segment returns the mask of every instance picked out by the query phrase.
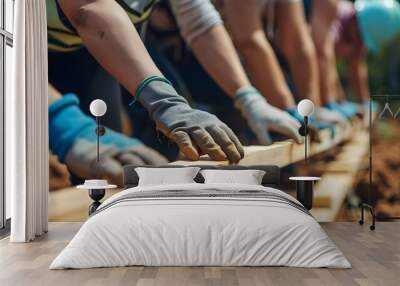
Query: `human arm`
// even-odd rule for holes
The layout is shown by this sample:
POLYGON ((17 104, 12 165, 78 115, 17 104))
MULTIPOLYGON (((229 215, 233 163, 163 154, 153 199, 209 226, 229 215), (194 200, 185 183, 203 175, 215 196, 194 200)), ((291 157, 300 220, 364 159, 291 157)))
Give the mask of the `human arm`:
MULTIPOLYGON (((61 8, 78 32, 84 44, 101 65, 123 85, 131 94, 135 94, 138 87, 144 80, 154 76, 163 77, 151 59, 126 13, 115 0, 94 0, 90 1, 80 0, 73 1, 67 0, 58 0, 61 8)), ((151 89, 154 94, 142 95, 140 101, 150 113, 155 114, 153 107, 157 106, 157 116, 152 117, 156 122, 157 126, 163 126, 162 131, 167 137, 176 142, 186 156, 195 160, 203 153, 209 154, 212 159, 219 160, 225 158, 233 162, 237 162, 244 156, 242 146, 236 137, 232 139, 226 131, 210 135, 207 129, 201 128, 196 120, 200 113, 205 122, 211 125, 224 126, 218 119, 210 114, 191 109, 187 102, 178 95, 175 90, 165 93, 165 87, 153 84, 145 89, 151 89), (185 130, 186 134, 192 140, 183 142, 179 141, 183 137, 177 137, 174 122, 174 107, 185 109, 185 116, 180 118, 180 123, 193 128, 185 130), (194 138, 193 130, 200 131, 207 138, 211 137, 212 141, 199 141, 194 138), (223 151, 229 145, 231 153, 227 154, 223 151), (182 148, 183 144, 190 144, 190 148, 182 148), (159 106, 160 102, 165 105, 159 106)))
POLYGON ((244 89, 251 88, 242 66, 225 29, 221 26, 217 26, 203 35, 198 37, 193 41, 193 45, 196 56, 210 74, 225 90, 228 95, 234 95, 235 105, 246 119, 250 127, 257 137, 260 144, 267 145, 273 143, 269 137, 268 131, 272 131, 280 133, 294 139, 296 142, 301 143, 302 139, 298 132, 299 124, 285 112, 267 103, 264 97, 256 90, 254 90, 243 97, 240 91, 244 89))
POLYGON ((323 29, 323 25, 318 25, 314 21, 313 28, 313 38, 316 46, 318 62, 320 84, 319 82, 321 100, 323 105, 330 110, 340 114, 346 118, 352 118, 357 110, 343 108, 338 102, 345 100, 344 90, 340 81, 338 71, 336 65, 336 57, 334 47, 333 39, 329 32, 329 29, 323 29))
MULTIPOLYGON (((263 94, 267 96, 270 102, 279 107, 286 109, 291 114, 297 111, 293 97, 274 52, 266 37, 260 15, 265 14, 264 7, 260 6, 257 0, 242 1, 238 0, 231 0, 224 7, 225 22, 233 39, 234 43, 242 57, 246 70, 255 86, 259 88, 263 94)), ((290 63, 293 72, 296 85, 301 96, 311 98, 318 107, 319 99, 317 65, 314 47, 305 22, 299 2, 289 3, 277 2, 277 34, 278 42, 290 63)), ((330 112, 317 107, 315 114, 320 118, 328 119, 336 122, 339 118, 330 112)))
POLYGON ((48 103, 49 105, 55 101, 61 98, 62 97, 61 93, 60 93, 50 84, 48 84, 48 103))
POLYGON ((272 130, 286 135, 301 143, 301 138, 298 134, 296 127, 298 123, 285 112, 274 107, 267 103, 265 99, 260 93, 252 88, 241 64, 241 63, 227 32, 219 19, 219 16, 210 2, 206 0, 180 1, 171 1, 173 10, 182 34, 188 44, 192 49, 197 58, 204 68, 226 93, 234 99, 235 105, 242 113, 261 144, 270 144, 271 142, 267 131, 272 130), (198 20, 210 17, 210 15, 214 15, 213 19, 202 22, 198 20), (249 89, 252 92, 245 92, 245 97, 241 91, 249 89), (202 6, 202 8, 197 7, 196 4, 202 6), (195 22, 195 26, 190 24, 195 22))
POLYGON ((242 67, 238 56, 233 46, 232 42, 223 25, 219 14, 209 0, 171 0, 170 3, 182 35, 188 45, 192 50, 199 62, 210 75, 229 96, 233 97, 238 89, 250 85, 250 83, 242 67))
POLYGON ((250 86, 250 83, 244 71, 237 54, 226 30, 222 25, 217 25, 194 39, 190 46, 197 59, 209 74, 226 93, 228 95, 233 97, 237 91, 239 89, 245 86, 250 86))
POLYGON ((324 1, 315 1, 311 21, 311 33, 315 46, 317 55, 319 74, 319 91, 323 105, 332 102, 339 100, 338 99, 338 80, 336 68, 336 59, 334 47, 334 40, 330 30, 333 22, 336 16, 337 6, 336 0, 329 0, 324 1))
POLYGON ((368 74, 368 69, 364 58, 360 56, 361 57, 355 57, 350 60, 349 66, 350 76, 350 83, 355 96, 362 102, 366 102, 369 98, 368 74))
POLYGON ((268 100, 272 104, 281 108, 288 108, 293 107, 295 103, 291 93, 287 85, 277 59, 273 50, 265 35, 262 24, 260 10, 257 5, 257 0, 250 0, 245 2, 240 0, 230 0, 228 5, 224 5, 225 22, 228 28, 234 44, 242 58, 244 66, 251 81, 254 85, 268 100))
POLYGON ((60 5, 66 15, 78 32, 85 46, 101 65, 121 83, 131 94, 135 94, 136 89, 140 82, 149 77, 155 75, 161 76, 161 73, 152 61, 137 32, 126 13, 116 1, 110 0, 96 0, 92 1, 78 0, 73 1, 67 0, 59 0, 60 5))
POLYGON ((296 89, 300 97, 311 99, 317 107, 320 105, 318 63, 315 49, 305 19, 301 0, 292 2, 277 2, 276 7, 276 14, 277 28, 276 41, 278 46, 283 53, 288 62, 296 89))
POLYGON ((82 178, 88 179, 93 178, 104 178, 115 184, 122 186, 123 165, 128 164, 143 164, 156 165, 168 163, 164 157, 154 150, 145 146, 142 142, 137 139, 126 136, 107 128, 105 134, 100 139, 100 161, 97 163, 97 150, 95 130, 96 124, 94 118, 87 116, 80 110, 78 98, 73 94, 62 95, 53 86, 49 84, 49 143, 50 149, 58 158, 62 162, 66 164, 71 173, 82 178))

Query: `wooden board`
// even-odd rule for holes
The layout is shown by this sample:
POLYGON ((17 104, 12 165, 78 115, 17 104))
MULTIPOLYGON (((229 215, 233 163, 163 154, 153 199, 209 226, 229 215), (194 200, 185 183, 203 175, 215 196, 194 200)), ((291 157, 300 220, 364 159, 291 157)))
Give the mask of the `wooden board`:
MULTIPOLYGON (((362 161, 368 149, 368 135, 367 131, 363 126, 361 120, 354 120, 349 124, 340 124, 336 125, 336 132, 332 135, 331 130, 321 130, 319 136, 322 142, 310 144, 309 153, 310 156, 319 154, 343 143, 342 150, 335 160, 328 165, 321 180, 316 186, 314 194, 314 207, 312 212, 318 221, 334 221, 346 196, 352 187, 355 174, 359 169, 362 161)), ((244 165, 253 165, 266 164, 277 165, 281 167, 287 166, 304 160, 304 144, 296 144, 290 140, 280 142, 276 142, 269 146, 249 146, 245 147, 245 157, 237 164, 244 165)), ((219 162, 211 161, 209 157, 204 156, 198 161, 190 161, 182 160, 170 163, 178 165, 228 165, 226 161, 219 162)))
MULTIPOLYGON (((304 144, 296 144, 289 140, 281 142, 277 142, 269 146, 249 146, 245 147, 246 157, 238 164, 245 165, 270 164, 282 167, 304 160, 304 144)), ((69 188, 49 193, 49 221, 84 221, 87 217, 87 209, 91 202, 86 191, 78 190, 74 188, 69 188)), ((334 138, 329 130, 321 130, 319 136, 321 139, 321 143, 311 143, 309 152, 311 156, 330 149, 340 143, 348 141, 357 133, 361 125, 360 121, 355 121, 350 124, 336 125, 336 132, 334 138)), ((172 162, 171 164, 187 165, 198 164, 225 165, 229 163, 225 161, 219 162, 211 161, 207 156, 203 156, 200 161, 180 161, 172 162)), ((324 195, 324 192, 319 191, 323 186, 316 191, 315 205, 321 207, 330 207, 331 202, 331 198, 324 195)), ((340 163, 332 163, 331 170, 347 164, 343 159, 340 163)), ((115 190, 108 190, 106 197, 115 193, 115 190)))
POLYGON ((368 154, 368 131, 362 129, 357 131, 349 142, 343 146, 340 153, 336 156, 335 160, 328 164, 320 180, 316 185, 314 189, 314 199, 315 205, 311 212, 318 221, 334 221, 348 193, 352 190, 355 176, 362 165, 362 163, 368 154), (318 201, 324 201, 325 205, 318 205, 318 201))
MULTIPOLYGON (((237 164, 244 165, 250 165, 265 164, 276 165, 282 167, 304 160, 304 144, 297 144, 290 140, 280 142, 276 142, 269 146, 248 146, 244 147, 245 151, 245 157, 237 164)), ((319 136, 322 142, 309 144, 309 155, 311 156, 326 151, 333 147, 350 139, 354 133, 355 130, 359 129, 361 123, 358 119, 351 123, 353 124, 336 124, 336 133, 332 136, 331 131, 326 129, 320 131, 319 136)), ((207 156, 203 156, 197 161, 180 160, 170 163, 177 165, 226 165, 230 162, 224 161, 213 161, 207 156)))
MULTIPOLYGON (((85 221, 88 216, 88 206, 93 202, 88 195, 88 190, 76 189, 75 187, 71 187, 55 191, 52 191, 49 193, 48 212, 49 221, 56 222, 78 222, 85 221)), ((105 199, 109 197, 119 191, 118 189, 110 189, 106 191, 105 199)))
POLYGON ((131 267, 107 268, 78 270, 48 270, 49 265, 52 261, 71 239, 80 227, 82 223, 49 223, 49 233, 31 243, 18 243, 10 244, 7 239, 0 240, 0 286, 15 286, 19 285, 40 286, 106 285, 157 286, 201 286, 214 285, 241 286, 294 285, 298 286, 321 285, 356 285, 395 286, 399 285, 400 261, 400 223, 391 223, 377 223, 377 229, 373 232, 369 231, 368 226, 360 226, 356 223, 330 223, 322 224, 323 228, 352 264, 353 269, 315 269, 280 267, 131 267))

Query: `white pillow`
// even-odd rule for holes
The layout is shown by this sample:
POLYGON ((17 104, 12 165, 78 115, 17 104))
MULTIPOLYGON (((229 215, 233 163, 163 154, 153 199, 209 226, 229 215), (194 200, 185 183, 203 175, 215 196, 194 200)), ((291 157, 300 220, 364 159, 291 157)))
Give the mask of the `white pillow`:
POLYGON ((200 169, 199 167, 193 167, 171 168, 154 168, 138 167, 134 169, 138 175, 139 179, 138 186, 158 185, 173 184, 195 183, 194 179, 198 173, 200 169))
POLYGON ((211 183, 227 183, 255 185, 262 185, 262 180, 266 172, 261 170, 221 170, 207 169, 200 172, 204 178, 206 184, 211 183))

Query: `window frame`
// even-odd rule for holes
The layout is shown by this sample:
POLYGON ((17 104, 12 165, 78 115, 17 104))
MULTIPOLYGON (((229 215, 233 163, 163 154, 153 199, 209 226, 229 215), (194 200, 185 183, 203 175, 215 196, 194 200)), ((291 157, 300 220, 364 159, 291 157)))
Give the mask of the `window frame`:
MULTIPOLYGON (((0 238, 10 232, 10 219, 7 219, 6 202, 5 175, 5 131, 6 125, 5 120, 5 116, 6 84, 8 84, 6 81, 6 74, 7 70, 6 65, 7 61, 6 46, 13 47, 13 34, 7 31, 6 22, 6 17, 9 17, 11 15, 6 15, 6 1, 12 2, 13 7, 15 4, 15 0, 0 0, 0 11, 1 15, 0 22, 0 92, 0 160, 0 238)), ((12 10, 14 13, 14 6, 12 10)))

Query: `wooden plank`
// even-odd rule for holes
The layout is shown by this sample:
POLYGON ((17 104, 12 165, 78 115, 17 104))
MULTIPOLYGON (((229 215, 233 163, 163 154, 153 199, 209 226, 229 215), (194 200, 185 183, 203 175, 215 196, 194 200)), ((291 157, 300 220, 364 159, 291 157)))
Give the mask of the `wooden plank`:
MULTIPOLYGON (((285 140, 287 141, 276 142, 268 146, 245 146, 245 157, 237 164, 244 165, 268 164, 275 165, 282 167, 304 160, 304 144, 297 144, 290 140, 285 140)), ((350 139, 354 133, 354 131, 360 128, 361 123, 360 120, 356 120, 349 124, 337 124, 334 136, 332 136, 331 130, 321 130, 319 136, 322 141, 318 143, 314 142, 310 144, 309 153, 310 156, 318 154, 327 150, 337 145, 350 139)), ((169 164, 178 165, 227 165, 230 163, 226 161, 213 161, 206 155, 201 157, 198 161, 179 160, 169 164)))
POLYGON ((334 221, 347 195, 352 189, 355 176, 363 162, 368 151, 368 132, 364 128, 355 133, 351 141, 344 145, 337 157, 327 167, 319 182, 315 185, 314 200, 315 204, 311 212, 318 221, 334 221), (319 205, 320 200, 324 202, 324 205, 319 205))
MULTIPOLYGON (((48 215, 49 221, 55 222, 60 221, 78 222, 87 220, 88 214, 88 206, 93 202, 88 195, 88 191, 74 188, 76 187, 72 187, 54 191, 49 192, 49 206, 48 215)), ((105 196, 103 200, 109 197, 119 191, 118 189, 108 189, 105 196)))
MULTIPOLYGON (((328 150, 342 143, 346 143, 337 158, 327 166, 321 181, 315 186, 314 209, 311 211, 318 221, 333 221, 335 218, 347 194, 352 187, 354 178, 368 149, 368 134, 366 129, 362 128, 362 124, 361 120, 353 120, 351 124, 340 124, 336 125, 336 131, 333 137, 330 130, 321 130, 319 134, 322 142, 310 144, 309 153, 310 156, 316 155, 328 150)), ((245 157, 237 164, 250 166, 253 165, 266 164, 276 165, 282 167, 305 160, 304 159, 304 144, 296 144, 290 140, 277 142, 269 146, 249 146, 245 147, 245 157)), ((196 161, 179 160, 171 163, 177 165, 225 165, 230 164, 226 161, 213 161, 207 156, 202 156, 200 160, 196 161)))
MULTIPOLYGON (((245 147, 246 157, 238 163, 244 165, 272 164, 282 167, 304 160, 304 144, 296 144, 290 140, 277 142, 269 146, 249 146, 245 147)), ((87 217, 87 208, 91 201, 86 192, 72 188, 50 192, 49 199, 49 221, 84 221, 87 217)), ((317 154, 330 149, 338 144, 349 140, 356 130, 360 128, 360 121, 355 121, 351 124, 336 125, 337 132, 333 138, 329 130, 321 130, 319 136, 322 142, 310 144, 309 152, 310 156, 317 154)), ((200 161, 175 161, 170 164, 185 165, 192 165, 196 164, 203 165, 227 165, 228 161, 218 161, 220 162, 211 161, 207 156, 203 156, 200 161)), ((330 198, 322 196, 316 198, 315 203, 321 207, 326 207, 330 205, 330 198)), ((108 190, 106 198, 116 192, 108 190)))
POLYGON ((331 198, 328 196, 315 195, 313 199, 313 208, 330 208, 331 206, 331 198))

